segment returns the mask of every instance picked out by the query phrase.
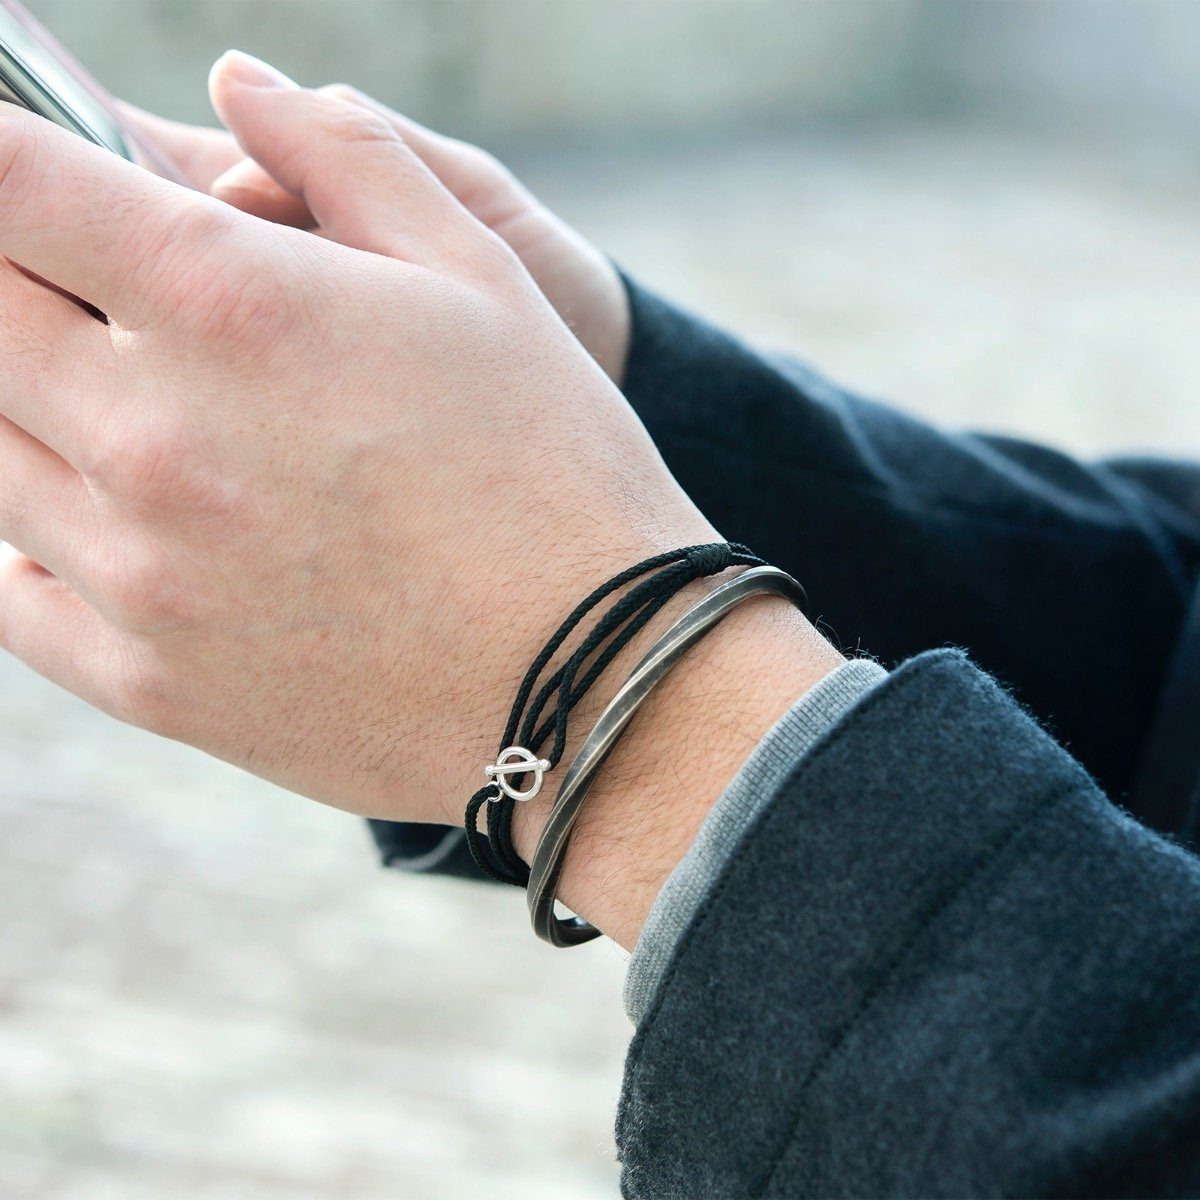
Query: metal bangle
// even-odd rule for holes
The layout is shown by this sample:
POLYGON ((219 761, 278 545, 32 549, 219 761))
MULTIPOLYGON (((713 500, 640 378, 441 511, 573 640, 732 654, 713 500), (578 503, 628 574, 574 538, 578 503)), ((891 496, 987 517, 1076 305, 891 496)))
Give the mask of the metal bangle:
POLYGON ((715 589, 682 615, 648 651, 599 718, 565 774, 533 857, 527 891, 527 901, 534 933, 558 948, 580 944, 599 936, 600 931, 578 916, 562 919, 555 913, 556 891, 574 824, 598 771, 647 696, 686 652, 740 603, 759 594, 778 594, 805 611, 808 602, 803 588, 795 579, 776 567, 753 567, 715 589))

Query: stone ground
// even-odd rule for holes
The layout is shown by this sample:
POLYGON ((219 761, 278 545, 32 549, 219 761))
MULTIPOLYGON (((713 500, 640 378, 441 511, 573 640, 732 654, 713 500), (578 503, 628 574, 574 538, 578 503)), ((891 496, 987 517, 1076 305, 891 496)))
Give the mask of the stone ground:
MULTIPOLYGON (((623 956, 605 943, 563 956, 533 941, 517 895, 378 872, 360 823, 269 787, 199 754, 117 725, 6 660, 0 661, 0 1196, 18 1200, 377 1200, 418 1197, 613 1197, 617 1175, 610 1129, 628 1031, 619 1003, 623 956)), ((852 131, 639 154, 529 155, 517 165, 530 181, 637 273, 760 340, 798 348, 839 376, 939 419, 1026 432, 1088 452, 1128 445, 1200 453, 1200 257, 1195 228, 1200 162, 1175 148, 950 129, 852 131)))

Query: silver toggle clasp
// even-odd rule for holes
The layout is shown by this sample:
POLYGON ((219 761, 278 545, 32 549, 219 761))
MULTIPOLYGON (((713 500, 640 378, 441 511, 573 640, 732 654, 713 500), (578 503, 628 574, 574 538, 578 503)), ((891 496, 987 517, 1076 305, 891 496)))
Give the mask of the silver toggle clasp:
POLYGON ((511 746, 500 751, 495 763, 487 765, 484 769, 485 775, 492 779, 501 792, 517 802, 532 799, 540 792, 543 782, 543 773, 551 768, 549 760, 536 758, 532 752, 520 746, 511 746), (516 790, 506 778, 511 775, 518 776, 533 773, 533 783, 523 791, 516 790))

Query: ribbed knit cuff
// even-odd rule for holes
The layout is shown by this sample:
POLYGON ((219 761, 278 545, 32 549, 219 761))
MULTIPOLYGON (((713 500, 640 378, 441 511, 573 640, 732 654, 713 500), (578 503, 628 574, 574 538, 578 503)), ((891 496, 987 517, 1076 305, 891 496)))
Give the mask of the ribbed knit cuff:
POLYGON ((677 942, 749 825, 805 754, 887 674, 878 664, 866 659, 849 660, 814 686, 768 731, 714 805, 690 849, 666 881, 649 914, 629 964, 624 993, 626 1012, 636 1025, 649 1006, 677 942))

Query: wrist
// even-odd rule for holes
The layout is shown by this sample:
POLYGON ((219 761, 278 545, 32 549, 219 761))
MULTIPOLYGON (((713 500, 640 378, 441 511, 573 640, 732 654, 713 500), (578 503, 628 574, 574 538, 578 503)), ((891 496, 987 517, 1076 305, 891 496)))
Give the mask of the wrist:
MULTIPOLYGON (((746 602, 690 651, 644 703, 597 777, 573 833, 558 890, 562 902, 630 950, 662 885, 689 848, 710 809, 748 755, 784 711, 843 660, 798 611, 775 598, 765 597, 746 602)), ((518 808, 513 837, 522 856, 530 860, 552 800, 544 798, 518 808)), ((663 628, 660 620, 633 651, 630 662, 615 664, 607 697, 663 628)), ((564 765, 587 734, 587 724, 580 724, 564 765)), ((697 599, 694 589, 681 598, 670 619, 697 599)))

